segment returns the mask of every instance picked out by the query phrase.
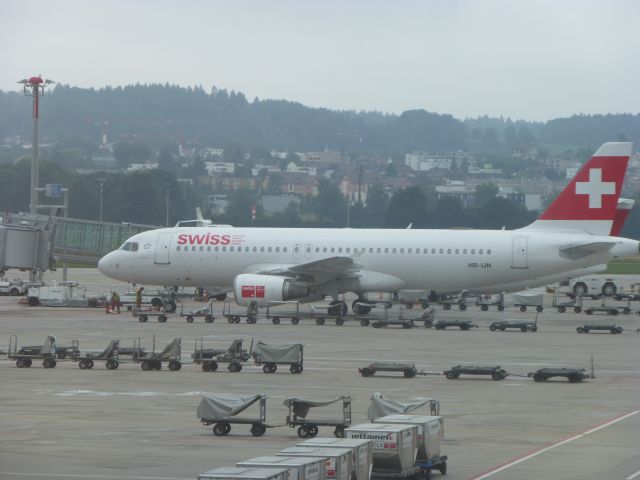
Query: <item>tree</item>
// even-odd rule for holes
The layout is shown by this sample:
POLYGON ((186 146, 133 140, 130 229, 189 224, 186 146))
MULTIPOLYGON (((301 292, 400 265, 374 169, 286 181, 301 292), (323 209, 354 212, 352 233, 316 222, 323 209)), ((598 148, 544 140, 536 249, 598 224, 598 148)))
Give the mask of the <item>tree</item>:
POLYGON ((420 187, 410 187, 400 190, 395 193, 391 199, 385 217, 385 226, 395 228, 405 228, 411 223, 415 227, 420 227, 424 224, 426 216, 426 198, 420 187))
POLYGON ((165 148, 161 152, 158 158, 158 169, 166 171, 171 173, 175 175, 176 171, 176 164, 169 150, 165 148))
POLYGON ((118 164, 121 168, 125 168, 132 163, 140 163, 144 162, 150 158, 152 153, 150 147, 144 144, 128 142, 121 142, 114 145, 114 155, 118 164))
POLYGON ((496 197, 500 189, 494 184, 489 182, 480 185, 476 188, 475 199, 476 205, 484 205, 488 203, 496 197))

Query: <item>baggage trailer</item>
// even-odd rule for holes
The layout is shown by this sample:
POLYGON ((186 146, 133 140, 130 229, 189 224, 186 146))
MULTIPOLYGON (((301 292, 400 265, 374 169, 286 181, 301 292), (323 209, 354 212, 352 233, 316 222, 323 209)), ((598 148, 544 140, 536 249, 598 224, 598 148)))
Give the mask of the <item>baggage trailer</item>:
POLYGON ((282 364, 289 365, 289 369, 292 374, 300 374, 303 370, 303 350, 304 344, 284 344, 278 345, 268 344, 258 341, 252 350, 251 355, 254 360, 256 366, 262 365, 264 373, 274 373, 277 369, 277 365, 282 364))
POLYGON ((516 329, 525 332, 529 331, 533 332, 537 332, 537 322, 525 321, 495 321, 490 324, 489 329, 492 331, 498 331, 496 330, 504 331, 508 329, 516 329))
POLYGON ((213 323, 215 319, 213 312, 213 299, 207 305, 207 306, 184 313, 184 306, 181 302, 179 317, 186 317, 186 323, 193 323, 195 318, 203 318, 206 323, 213 323))
POLYGON ((352 450, 349 448, 309 446, 296 446, 281 450, 275 455, 285 457, 315 457, 325 459, 325 480, 350 480, 352 469, 352 450))
POLYGON ((626 314, 627 315, 632 312, 630 301, 628 300, 626 306, 607 306, 604 300, 601 304, 602 305, 598 306, 589 307, 584 310, 584 314, 591 315, 594 313, 602 313, 610 315, 626 314))
POLYGON ((220 363, 228 363, 227 369, 231 373, 242 371, 242 363, 250 359, 250 353, 245 349, 242 348, 243 340, 239 339, 233 340, 230 346, 226 349, 221 349, 205 348, 203 338, 195 340, 195 346, 194 351, 191 356, 194 364, 201 365, 202 371, 207 372, 216 372, 220 363))
POLYGON ((155 316, 158 322, 163 323, 167 321, 168 317, 166 313, 162 311, 157 308, 143 309, 145 310, 133 308, 132 312, 133 316, 137 318, 139 322, 143 323, 147 322, 150 318, 155 316))
POLYGON ((290 470, 287 468, 258 468, 236 467, 220 467, 198 475, 197 480, 290 480, 290 470))
POLYGON ((140 349, 138 354, 132 357, 132 361, 136 363, 140 363, 142 370, 146 371, 153 370, 161 370, 163 362, 168 362, 169 371, 177 371, 182 368, 182 364, 180 360, 181 352, 181 338, 175 338, 163 348, 164 349, 157 353, 155 351, 155 336, 154 338, 154 344, 152 352, 145 352, 140 349))
POLYGON ((334 311, 336 308, 336 304, 331 304, 329 305, 310 305, 310 317, 315 320, 316 325, 324 325, 326 320, 334 320, 335 325, 342 326, 345 322, 346 317, 348 316, 346 312, 344 315, 336 315, 334 311))
POLYGON ((443 310, 451 310, 452 306, 458 305, 459 310, 464 311, 467 309, 467 295, 462 294, 460 295, 442 297, 437 303, 442 306, 443 310))
POLYGON ((232 305, 231 300, 227 299, 224 300, 222 316, 225 317, 230 324, 239 324, 242 318, 245 318, 247 324, 253 324, 257 323, 259 310, 258 302, 254 301, 250 302, 246 309, 246 313, 240 313, 232 312, 231 309, 232 305))
POLYGON ((563 302, 558 302, 557 291, 553 298, 552 305, 555 309, 556 308, 559 313, 565 313, 568 308, 573 308, 575 313, 581 313, 582 311, 583 299, 581 295, 577 295, 569 294, 573 297, 569 301, 563 302))
POLYGON ((401 401, 385 397, 381 392, 376 392, 372 395, 370 404, 368 408, 367 416, 372 421, 375 419, 388 415, 401 414, 407 414, 414 411, 428 404, 428 413, 432 416, 438 416, 440 409, 440 402, 435 399, 423 397, 414 398, 407 401, 401 401))
POLYGON ((377 362, 357 370, 364 377, 374 376, 376 372, 386 371, 384 372, 402 372, 405 378, 410 378, 415 377, 418 372, 414 363, 385 362, 377 362))
POLYGON ((315 401, 306 399, 299 397, 290 397, 284 400, 284 404, 289 410, 286 420, 286 425, 292 428, 298 427, 297 433, 300 438, 311 438, 317 435, 319 426, 329 426, 334 427, 334 436, 337 438, 343 438, 345 429, 351 425, 351 396, 342 396, 335 399, 327 401, 315 401), (318 419, 307 418, 310 409, 330 405, 337 402, 342 402, 342 418, 316 418, 318 419))
POLYGON ((543 293, 535 294, 524 294, 513 294, 513 302, 514 306, 518 307, 522 313, 526 312, 528 307, 535 307, 536 311, 539 313, 543 311, 543 293))
POLYGON ((302 457, 294 456, 290 457, 280 456, 263 456, 241 461, 235 465, 239 467, 262 468, 287 468, 290 472, 290 478, 293 480, 324 480, 325 476, 325 459, 320 457, 302 457))
POLYGON ((535 382, 542 382, 554 377, 566 377, 570 383, 577 383, 589 378, 593 378, 593 375, 590 376, 585 373, 585 369, 561 368, 542 368, 534 372, 528 373, 527 377, 532 377, 535 382))
POLYGON ((79 369, 92 369, 94 365, 95 361, 105 361, 106 369, 113 370, 117 369, 119 365, 118 358, 119 339, 113 339, 104 350, 92 352, 79 352, 79 356, 73 357, 73 361, 78 362, 79 369))
POLYGON ((266 402, 267 396, 263 394, 247 395, 222 394, 214 395, 205 394, 202 398, 197 410, 198 417, 205 426, 213 425, 213 434, 217 436, 225 436, 229 434, 232 424, 251 425, 250 431, 252 435, 258 437, 263 435, 270 426, 266 424, 266 402), (258 416, 252 417, 239 417, 238 415, 257 402, 258 404, 258 416))
MULTIPOLYGON (((384 317, 379 319, 371 320, 373 328, 377 328, 386 327, 392 325, 398 325, 405 329, 413 328, 417 322, 423 322, 424 328, 430 328, 433 326, 433 322, 435 318, 435 310, 431 307, 427 306, 419 317, 405 317, 405 307, 401 305, 399 314, 396 319, 389 319, 389 310, 385 308, 384 317)), ((361 319, 360 321, 362 326, 365 326, 369 324, 370 319, 361 319)))
POLYGON ((612 334, 619 334, 623 332, 623 327, 619 326, 615 324, 585 324, 576 328, 577 333, 588 333, 593 330, 600 331, 607 331, 612 334))
POLYGON ((501 312, 505 310, 504 301, 504 293, 500 293, 499 295, 493 296, 489 298, 483 298, 481 297, 477 299, 476 304, 483 311, 489 311, 490 307, 495 306, 497 310, 501 312))
POLYGON ((42 360, 42 364, 43 368, 55 368, 56 364, 56 348, 55 343, 57 339, 53 336, 47 336, 47 337, 42 347, 36 350, 33 350, 31 354, 27 353, 19 353, 19 350, 17 346, 17 335, 11 335, 7 355, 10 360, 15 360, 18 368, 30 368, 34 360, 42 360))
POLYGON ((490 375, 493 380, 498 381, 507 377, 508 373, 499 366, 482 366, 462 365, 458 365, 443 372, 447 379, 457 379, 461 374, 470 375, 490 375))
POLYGON ((475 324, 468 320, 438 320, 434 325, 435 329, 439 330, 443 330, 449 327, 457 327, 465 331, 470 330, 472 327, 476 329, 479 325, 475 324))
MULTIPOLYGON (((80 354, 78 340, 73 339, 70 344, 71 345, 63 346, 55 345, 55 355, 57 359, 63 360, 68 356, 73 359, 75 357, 80 354)), ((40 352, 42 350, 42 346, 21 346, 17 353, 20 355, 33 355, 37 356, 40 352)))
POLYGON ((302 441, 296 446, 307 447, 351 448, 352 452, 352 461, 351 480, 369 480, 373 459, 372 444, 371 440, 361 439, 329 438, 315 438, 302 441))
POLYGON ((301 319, 300 314, 300 302, 296 301, 268 301, 266 309, 266 318, 271 320, 274 325, 280 324, 282 319, 289 318, 292 325, 297 325, 301 319), (278 312, 272 315, 271 314, 271 308, 283 305, 295 305, 295 312, 278 312))

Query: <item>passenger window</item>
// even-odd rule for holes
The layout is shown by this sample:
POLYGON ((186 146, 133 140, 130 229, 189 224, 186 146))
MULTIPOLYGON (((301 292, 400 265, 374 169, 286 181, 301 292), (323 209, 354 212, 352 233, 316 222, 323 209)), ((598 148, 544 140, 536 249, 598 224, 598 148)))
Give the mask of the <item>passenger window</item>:
POLYGON ((412 253, 412 249, 410 247, 407 251, 408 254, 411 254, 412 253))
POLYGON ((339 253, 342 253, 342 247, 339 247, 338 250, 339 253))
POLYGON ((487 252, 488 255, 492 254, 491 253, 491 249, 488 249, 487 252))
POLYGON ((245 247, 245 252, 249 252, 250 251, 250 247, 246 246, 248 247, 245 247))
POLYGON ((373 248, 369 248, 369 253, 373 253, 374 249, 373 248))
POLYGON ((387 248, 385 248, 384 253, 387 254, 389 253, 389 249, 387 248))
POLYGON ((394 249, 393 247, 392 252, 394 255, 397 251, 397 249, 395 248, 394 249))
POLYGON ((265 251, 265 247, 263 246, 261 247, 260 248, 260 252, 264 252, 265 251))
POLYGON ((463 254, 467 254, 467 249, 463 249, 463 254))
POLYGON ((180 246, 177 246, 176 249, 178 251, 180 251, 180 246))
POLYGON ((330 252, 333 253, 335 252, 335 247, 331 247, 330 252))
POLYGON ((326 253, 327 251, 327 247, 323 247, 323 252, 326 253))
POLYGON ((219 246, 215 246, 214 248, 216 252, 219 251, 219 246))
POLYGON ((257 248, 255 245, 252 250, 254 251, 252 252, 257 252, 257 248))
POLYGON ((479 254, 483 254, 483 249, 479 249, 479 254))
POLYGON ((223 252, 226 252, 226 246, 223 246, 222 249, 223 252))
POLYGON ((319 253, 320 252, 320 248, 318 247, 316 247, 315 250, 316 253, 319 253))
POLYGON ((204 247, 202 246, 200 246, 199 249, 200 251, 204 251, 204 247))
POLYGON ((439 251, 440 254, 443 254, 444 253, 444 249, 440 248, 439 251))
POLYGON ((404 248, 401 248, 399 252, 401 254, 405 253, 404 252, 404 248))
POLYGON ((377 248, 377 254, 380 254, 381 252, 381 248, 377 248))
POLYGON ((192 251, 196 251, 196 246, 192 246, 192 251))
POLYGON ((280 247, 275 247, 275 252, 279 252, 280 251, 280 247))
POLYGON ((459 249, 455 249, 455 254, 459 254, 459 249))
POLYGON ((269 253, 272 252, 272 248, 270 245, 267 250, 269 253))
POLYGON ((233 252, 234 251, 234 247, 232 245, 230 248, 230 252, 233 252))
POLYGON ((431 251, 432 254, 435 254, 436 253, 436 249, 433 248, 431 251))
POLYGON ((283 252, 287 252, 287 247, 283 247, 283 252))
POLYGON ((475 249, 471 249, 470 253, 473 255, 474 253, 475 255, 475 249))

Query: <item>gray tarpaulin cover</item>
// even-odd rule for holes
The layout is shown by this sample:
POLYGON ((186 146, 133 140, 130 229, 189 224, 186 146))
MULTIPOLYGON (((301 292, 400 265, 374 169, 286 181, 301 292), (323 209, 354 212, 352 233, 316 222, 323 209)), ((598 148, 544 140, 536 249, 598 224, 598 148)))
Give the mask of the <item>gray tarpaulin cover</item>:
POLYGON ((180 357, 181 353, 181 338, 174 338, 174 340, 165 346, 162 351, 153 355, 155 358, 168 359, 175 359, 180 357))
POLYGON ((414 398, 406 402, 403 402, 386 398, 379 392, 375 392, 372 396, 370 405, 368 409, 368 418, 372 420, 388 415, 405 414, 414 411, 432 401, 434 399, 421 397, 414 398))
POLYGON ((199 419, 220 420, 225 420, 241 412, 262 398, 264 395, 249 395, 227 394, 218 394, 214 395, 204 395, 197 409, 197 415, 199 419))
POLYGON ((513 303, 517 305, 542 305, 543 299, 543 293, 527 294, 521 293, 519 294, 513 294, 513 303))
POLYGON ((299 417, 305 418, 308 413, 310 408, 330 405, 331 404, 346 399, 351 398, 347 396, 342 396, 335 399, 327 401, 315 401, 302 398, 298 397, 291 397, 284 400, 284 405, 288 407, 292 408, 294 414, 299 417))
POLYGON ((303 344, 291 344, 271 345, 258 341, 253 350, 253 357, 263 363, 273 362, 292 363, 298 363, 302 361, 302 352, 303 344))
POLYGON ((55 355, 56 353, 56 338, 53 336, 48 336, 45 341, 43 346, 41 350, 41 355, 45 355, 46 354, 51 355, 55 355))

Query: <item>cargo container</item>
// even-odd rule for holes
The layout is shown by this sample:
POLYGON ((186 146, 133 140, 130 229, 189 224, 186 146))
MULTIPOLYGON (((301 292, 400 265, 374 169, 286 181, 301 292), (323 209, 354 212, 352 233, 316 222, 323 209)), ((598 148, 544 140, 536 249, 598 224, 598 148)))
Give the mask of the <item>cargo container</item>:
POLYGON ((374 423, 393 424, 409 424, 418 426, 418 447, 416 463, 422 463, 435 460, 440 458, 440 453, 443 436, 443 416, 415 415, 388 415, 377 419, 373 421, 374 423))
POLYGON ((318 457, 295 457, 273 456, 263 456, 241 461, 235 465, 239 467, 260 468, 288 468, 290 472, 289 480, 325 480, 324 465, 325 467, 325 459, 318 457))
POLYGON ((373 470, 381 470, 400 473, 412 469, 415 465, 417 450, 417 425, 401 424, 364 423, 350 427, 345 432, 345 438, 372 440, 373 460, 373 470))
POLYGON ((298 446, 327 447, 348 448, 352 448, 352 471, 351 480, 369 480, 371 473, 373 459, 372 444, 371 440, 341 439, 328 437, 326 438, 316 438, 307 440, 296 445, 298 446))
POLYGON ((288 480, 289 472, 289 468, 283 468, 279 469, 273 468, 257 468, 235 467, 219 467, 197 476, 198 480, 288 480))
POLYGON ((351 464, 352 452, 350 448, 307 447, 296 447, 285 448, 276 454, 278 456, 285 456, 320 457, 325 459, 325 478, 328 480, 350 480, 352 467, 351 464))

